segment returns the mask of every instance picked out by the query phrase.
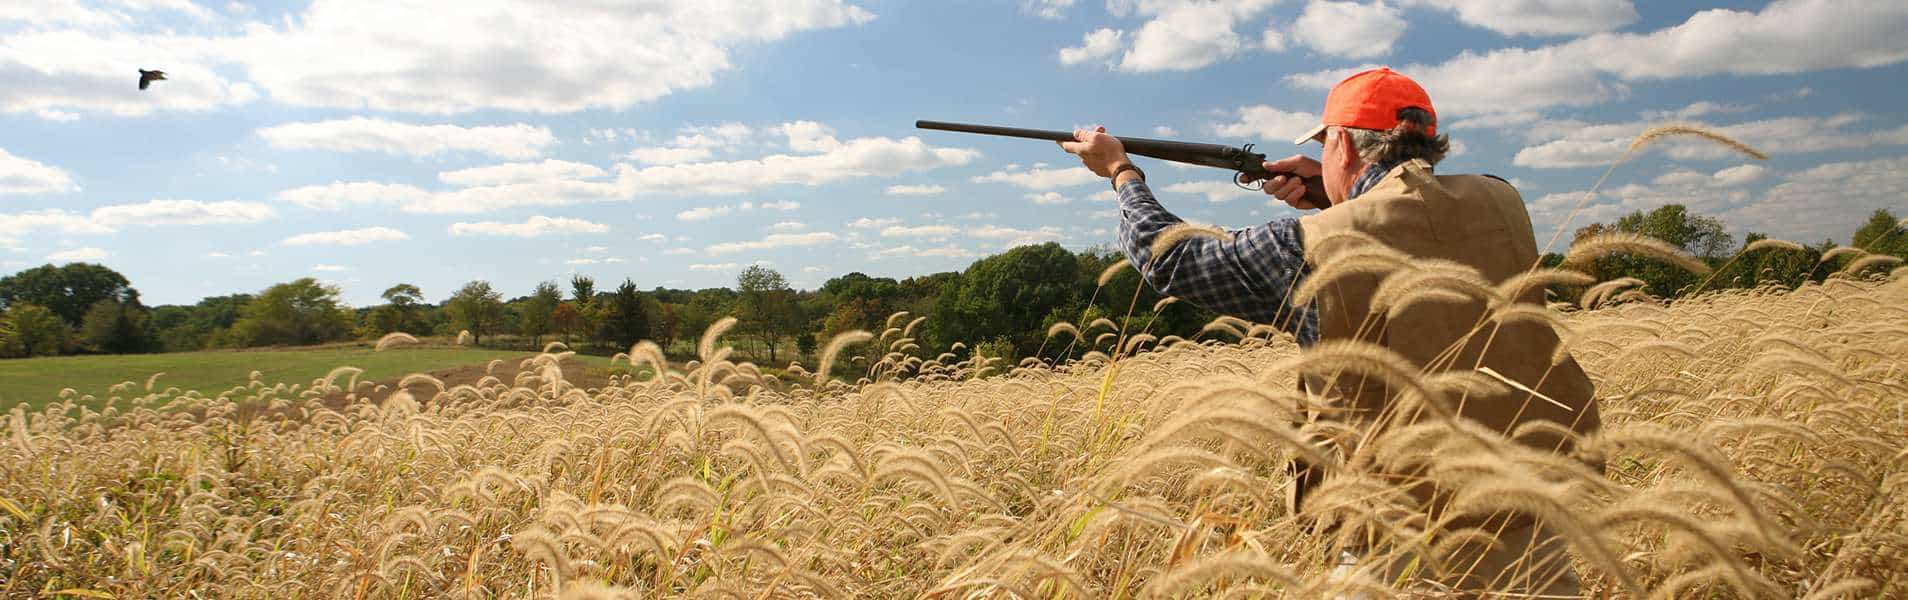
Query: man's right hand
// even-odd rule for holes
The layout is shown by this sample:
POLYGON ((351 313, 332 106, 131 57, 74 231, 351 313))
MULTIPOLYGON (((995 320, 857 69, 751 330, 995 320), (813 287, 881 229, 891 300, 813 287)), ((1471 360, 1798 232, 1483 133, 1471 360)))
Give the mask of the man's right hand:
POLYGON ((1296 209, 1315 209, 1330 205, 1329 199, 1325 196, 1321 178, 1322 169, 1318 161, 1304 155, 1295 155, 1276 161, 1265 162, 1263 167, 1272 172, 1292 173, 1297 176, 1275 176, 1267 180, 1263 188, 1264 192, 1281 200, 1296 209))

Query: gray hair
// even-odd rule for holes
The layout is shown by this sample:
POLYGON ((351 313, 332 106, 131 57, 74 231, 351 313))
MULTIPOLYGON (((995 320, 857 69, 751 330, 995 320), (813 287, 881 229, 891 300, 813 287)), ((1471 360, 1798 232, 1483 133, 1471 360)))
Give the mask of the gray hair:
POLYGON ((1445 135, 1428 135, 1423 128, 1436 126, 1435 117, 1428 111, 1410 106, 1398 112, 1399 124, 1389 130, 1374 130, 1345 127, 1362 160, 1368 164, 1391 164, 1419 158, 1434 165, 1441 161, 1449 151, 1449 141, 1445 135))

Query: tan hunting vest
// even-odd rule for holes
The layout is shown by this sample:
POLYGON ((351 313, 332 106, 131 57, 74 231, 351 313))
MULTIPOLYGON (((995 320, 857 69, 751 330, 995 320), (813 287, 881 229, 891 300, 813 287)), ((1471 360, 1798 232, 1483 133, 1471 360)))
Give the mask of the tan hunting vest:
MULTIPOLYGON (((1315 268, 1349 245, 1338 243, 1314 246, 1336 232, 1353 231, 1365 234, 1415 258, 1444 259, 1472 267, 1494 285, 1532 268, 1538 258, 1529 217, 1519 193, 1506 182, 1482 175, 1434 175, 1429 164, 1415 160, 1394 167, 1379 183, 1354 199, 1300 219, 1305 258, 1315 268)), ((1600 426, 1593 384, 1572 357, 1554 365, 1550 359, 1559 340, 1550 328, 1536 323, 1509 323, 1492 335, 1489 325, 1437 369, 1487 367, 1571 408, 1565 409, 1514 389, 1491 397, 1467 397, 1459 413, 1507 435, 1521 422, 1545 419, 1585 434, 1600 426)), ((1360 338, 1392 349, 1422 368, 1470 331, 1484 313, 1483 302, 1418 301, 1390 315, 1373 316, 1360 335, 1380 279, 1376 274, 1346 277, 1320 291, 1316 297, 1320 341, 1360 338)), ((1381 385, 1339 382, 1339 401, 1350 404, 1354 422, 1383 408, 1387 400, 1381 385)), ((1558 435, 1534 435, 1521 438, 1526 444, 1547 449, 1569 448, 1558 435)), ((1544 290, 1535 288, 1518 301, 1542 304, 1544 290)))

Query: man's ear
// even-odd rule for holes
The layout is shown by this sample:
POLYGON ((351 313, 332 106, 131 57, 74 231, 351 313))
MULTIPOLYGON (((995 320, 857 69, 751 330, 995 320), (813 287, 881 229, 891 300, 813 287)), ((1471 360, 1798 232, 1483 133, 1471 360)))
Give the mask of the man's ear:
POLYGON ((1330 127, 1325 134, 1333 140, 1336 152, 1323 156, 1324 161, 1332 167, 1342 171, 1347 170, 1359 160, 1357 150, 1348 131, 1341 127, 1330 127))

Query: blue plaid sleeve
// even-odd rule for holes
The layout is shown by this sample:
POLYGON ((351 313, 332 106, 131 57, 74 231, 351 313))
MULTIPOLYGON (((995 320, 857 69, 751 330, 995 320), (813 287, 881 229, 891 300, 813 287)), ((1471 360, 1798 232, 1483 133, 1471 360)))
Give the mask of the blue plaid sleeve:
POLYGON ((1198 236, 1182 241, 1158 257, 1151 256, 1150 246, 1161 231, 1184 221, 1161 206, 1143 181, 1132 181, 1119 189, 1121 221, 1119 236, 1121 248, 1145 280, 1161 294, 1175 296, 1205 309, 1258 323, 1270 324, 1293 334, 1301 346, 1309 346, 1317 340, 1317 318, 1312 306, 1293 307, 1290 296, 1298 282, 1310 272, 1303 258, 1297 218, 1276 219, 1258 226, 1232 231, 1230 241, 1198 236))

